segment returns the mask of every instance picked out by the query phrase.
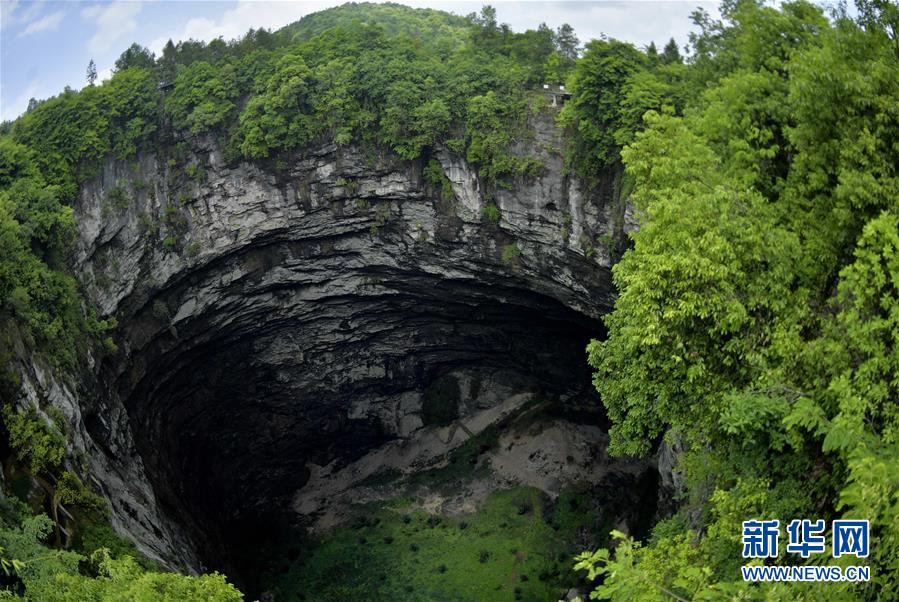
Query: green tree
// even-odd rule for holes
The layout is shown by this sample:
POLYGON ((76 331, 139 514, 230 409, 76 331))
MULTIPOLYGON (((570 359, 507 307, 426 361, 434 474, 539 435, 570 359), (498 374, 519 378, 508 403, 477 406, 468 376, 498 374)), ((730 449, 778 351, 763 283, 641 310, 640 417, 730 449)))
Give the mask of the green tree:
MULTIPOLYGON (((749 1, 725 4, 723 22, 704 20, 684 81, 705 81, 706 92, 685 97, 684 118, 669 110, 647 113, 646 126, 621 153, 636 183, 633 199, 641 224, 630 249, 613 271, 621 295, 606 321, 610 338, 588 347, 597 386, 613 422, 610 450, 616 453, 646 454, 663 438, 681 449, 679 469, 685 487, 681 509, 672 519, 660 522, 646 544, 624 539, 614 554, 604 550, 581 557, 579 566, 604 579, 598 597, 769 599, 890 599, 897 595, 899 464, 897 452, 897 349, 899 219, 897 215, 896 105, 899 65, 889 27, 861 18, 861 25, 841 16, 830 26, 817 9, 799 1, 774 10, 749 1), (872 528, 872 583, 862 584, 766 586, 735 581, 740 563, 737 526, 748 518, 807 516, 870 516, 872 528)), ((638 98, 648 98, 653 87, 647 79, 638 98)), ((633 90, 644 74, 629 80, 633 90)))
POLYGON ((311 71, 300 56, 288 54, 277 60, 274 71, 265 84, 262 93, 250 99, 240 117, 240 126, 238 134, 239 146, 244 155, 252 158, 267 157, 271 151, 287 149, 309 142, 316 134, 315 124, 311 117, 308 99, 311 71))
POLYGON ((9 435, 9 441, 19 460, 26 462, 34 474, 46 473, 56 469, 60 466, 65 455, 65 438, 53 427, 49 425, 33 410, 23 413, 17 413, 9 406, 4 406, 3 411, 3 423, 9 435))
POLYGON ((235 68, 230 63, 216 68, 206 61, 197 61, 179 71, 174 83, 174 88, 165 100, 165 110, 171 117, 173 127, 180 129, 186 129, 195 134, 211 130, 223 124, 235 107, 238 91, 235 68))
POLYGON ((130 68, 153 69, 155 66, 155 58, 153 53, 147 48, 135 43, 123 52, 115 62, 115 71, 123 71, 130 68))
POLYGON ((554 38, 554 43, 557 51, 562 58, 573 63, 578 58, 580 50, 580 42, 575 34, 573 28, 566 23, 557 28, 554 38))
POLYGON ((679 49, 675 41, 672 37, 666 44, 659 58, 662 63, 666 64, 679 63, 683 62, 679 49))
POLYGON ((581 174, 589 180, 596 178, 603 168, 617 161, 620 148, 617 139, 622 138, 624 125, 621 114, 621 102, 628 79, 645 67, 645 56, 632 45, 615 40, 593 40, 587 46, 583 57, 577 63, 568 81, 574 98, 565 105, 560 117, 563 124, 575 130, 574 160, 581 174))
POLYGON ((650 65, 654 67, 657 65, 660 59, 659 55, 658 50, 654 42, 650 42, 650 43, 646 48, 645 52, 650 65))
POLYGON ((472 13, 469 18, 475 26, 473 33, 473 39, 478 46, 485 50, 492 50, 496 48, 499 43, 501 29, 498 25, 496 15, 496 9, 490 5, 484 5, 479 14, 472 13))
POLYGON ((52 531, 53 523, 44 515, 24 518, 20 526, 0 528, 0 545, 14 570, 15 578, 24 591, 24 598, 16 597, 14 588, 0 587, 0 596, 6 594, 5 599, 39 600, 49 602, 98 602, 112 600, 138 600, 150 602, 164 602, 172 600, 195 600, 207 602, 240 602, 244 596, 221 575, 214 573, 193 577, 171 573, 145 570, 131 557, 113 558, 107 550, 100 550, 89 559, 75 552, 49 549, 41 543, 52 531), (82 565, 93 575, 80 573, 82 565))
POLYGON ((93 59, 91 59, 87 67, 86 74, 86 80, 89 86, 94 86, 96 82, 97 78, 97 72, 95 63, 93 59))

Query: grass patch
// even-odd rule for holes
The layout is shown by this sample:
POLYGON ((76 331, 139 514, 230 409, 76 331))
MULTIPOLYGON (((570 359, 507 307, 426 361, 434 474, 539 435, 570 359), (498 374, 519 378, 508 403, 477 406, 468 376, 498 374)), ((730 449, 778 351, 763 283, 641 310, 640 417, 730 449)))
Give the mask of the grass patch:
POLYGON ((460 601, 556 600, 579 581, 571 569, 571 557, 579 551, 578 534, 583 528, 592 528, 594 517, 585 507, 565 500, 550 504, 537 489, 521 487, 493 493, 478 512, 460 517, 435 516, 419 511, 398 510, 396 506, 369 507, 363 516, 320 540, 287 543, 303 551, 287 564, 284 558, 273 559, 275 569, 262 576, 263 588, 276 594, 276 599, 330 601, 354 599, 393 601, 415 600, 460 601))
POLYGON ((501 212, 497 205, 491 202, 482 207, 482 216, 491 222, 496 223, 500 222, 501 216, 501 212))
POLYGON ((164 570, 159 563, 144 556, 131 541, 123 538, 102 518, 89 513, 85 515, 81 513, 75 513, 77 525, 72 548, 87 557, 97 550, 104 548, 108 550, 113 558, 121 558, 127 556, 134 558, 138 565, 147 570, 164 570))
POLYGON ((409 476, 407 483, 413 486, 418 485, 424 485, 432 487, 444 488, 448 486, 455 489, 459 481, 482 476, 490 469, 486 460, 481 460, 481 456, 496 446, 499 440, 500 428, 496 425, 491 425, 467 440, 449 454, 445 465, 417 472, 409 476))
POLYGON ((520 257, 521 252, 517 244, 513 243, 503 247, 501 259, 504 264, 511 264, 517 262, 520 257))

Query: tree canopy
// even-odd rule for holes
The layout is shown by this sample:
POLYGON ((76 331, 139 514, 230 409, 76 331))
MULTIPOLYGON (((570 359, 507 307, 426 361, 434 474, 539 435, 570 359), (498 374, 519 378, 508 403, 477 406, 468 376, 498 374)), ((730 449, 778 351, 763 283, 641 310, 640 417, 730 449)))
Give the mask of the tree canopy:
POLYGON ((891 599, 899 594, 899 449, 896 434, 899 399, 899 262, 899 146, 899 56, 895 31, 887 24, 895 9, 882 3, 859 21, 837 13, 830 22, 818 8, 804 2, 785 3, 778 9, 747 1, 725 3, 721 22, 696 14, 702 31, 694 37, 685 79, 705 84, 678 111, 672 106, 646 113, 645 126, 620 153, 635 182, 632 199, 641 223, 614 274, 621 295, 606 321, 610 336, 588 347, 596 383, 613 423, 610 450, 620 454, 646 454, 663 441, 682 451, 677 469, 685 482, 678 514, 659 523, 646 544, 624 538, 614 553, 585 554, 580 564, 605 580, 598 597, 654 599, 713 599, 741 596, 770 600, 891 599), (803 518, 869 518, 873 529, 870 583, 748 585, 740 578, 740 524, 754 518, 803 518))

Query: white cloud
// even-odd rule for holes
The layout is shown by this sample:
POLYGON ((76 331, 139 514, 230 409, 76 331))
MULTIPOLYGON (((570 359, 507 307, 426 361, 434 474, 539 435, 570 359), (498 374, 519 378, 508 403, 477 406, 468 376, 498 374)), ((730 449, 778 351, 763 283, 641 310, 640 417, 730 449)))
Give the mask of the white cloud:
POLYGON ((164 47, 168 40, 170 39, 169 36, 163 36, 155 39, 146 46, 150 51, 154 53, 157 57, 161 55, 164 47))
POLYGON ((7 2, 0 2, 0 28, 4 28, 10 24, 14 18, 14 14, 19 4, 18 0, 11 0, 7 2))
MULTIPOLYGON (((256 29, 262 28, 277 29, 298 20, 306 15, 338 4, 338 2, 324 0, 297 2, 292 2, 265 0, 239 0, 234 8, 227 10, 218 18, 195 17, 186 21, 181 33, 170 36, 174 42, 191 39, 207 41, 220 37, 229 40, 240 38, 251 28, 256 29)), ((170 37, 155 39, 149 48, 155 52, 159 52, 170 37)))
POLYGON ((0 121, 15 119, 15 118, 24 113, 28 106, 30 99, 39 97, 37 81, 32 81, 25 90, 10 103, 6 103, 0 102, 0 121))
POLYGON ((102 69, 98 71, 98 75, 97 80, 99 82, 103 82, 108 80, 112 78, 113 72, 113 68, 105 68, 107 69, 102 69))
POLYGON ((32 22, 18 35, 20 37, 46 31, 55 31, 59 26, 64 16, 64 11, 58 11, 32 22))
POLYGON ((0 29, 5 29, 10 26, 29 22, 39 14, 44 4, 43 0, 31 2, 23 2, 19 0, 3 0, 0 4, 0 29))
POLYGON ((96 4, 82 10, 80 15, 86 20, 92 22, 96 25, 96 31, 89 41, 88 46, 92 53, 99 54, 107 51, 112 48, 115 43, 137 29, 137 23, 136 16, 141 12, 142 2, 115 2, 108 4, 96 4))

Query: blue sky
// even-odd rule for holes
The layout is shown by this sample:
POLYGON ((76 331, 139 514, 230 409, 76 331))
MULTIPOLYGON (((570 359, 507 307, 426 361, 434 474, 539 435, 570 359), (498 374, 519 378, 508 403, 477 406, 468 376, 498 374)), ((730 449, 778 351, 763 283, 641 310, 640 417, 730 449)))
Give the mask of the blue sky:
MULTIPOLYGON (((42 99, 57 94, 67 85, 79 90, 84 84, 88 61, 94 58, 101 79, 108 77, 115 60, 132 42, 137 42, 158 53, 167 40, 237 38, 251 28, 265 27, 275 29, 297 20, 306 14, 344 3, 339 1, 205 0, 167 0, 100 2, 21 0, 0 0, 0 121, 14 118, 24 112, 31 97, 42 99)), ((716 15, 718 2, 706 0, 610 0, 553 2, 501 1, 434 1, 399 1, 410 6, 427 6, 460 14, 478 11, 482 4, 490 3, 496 6, 499 20, 508 23, 518 32, 545 22, 553 28, 566 22, 572 24, 582 42, 605 34, 644 46, 651 41, 663 44, 672 36, 683 46, 691 29, 689 14, 699 5, 716 15)))

